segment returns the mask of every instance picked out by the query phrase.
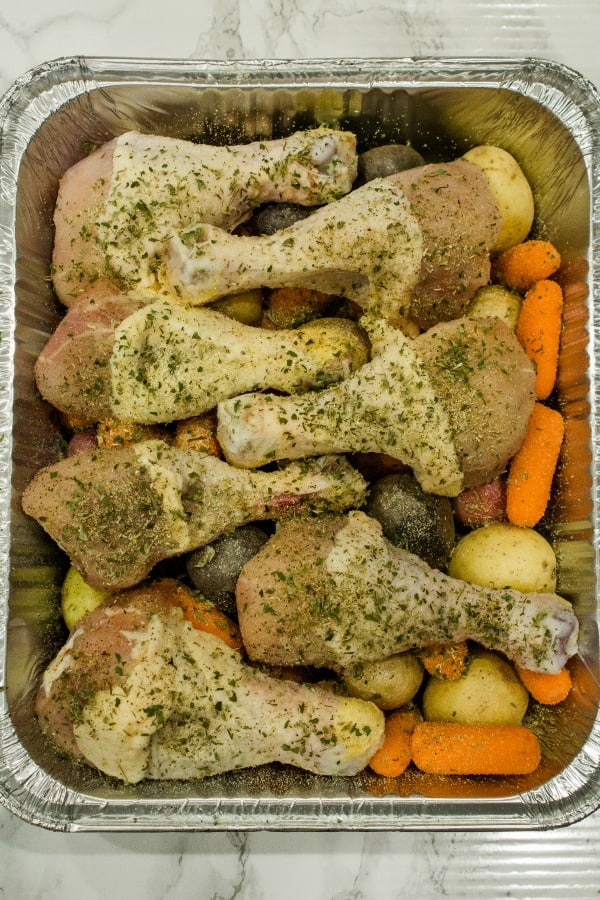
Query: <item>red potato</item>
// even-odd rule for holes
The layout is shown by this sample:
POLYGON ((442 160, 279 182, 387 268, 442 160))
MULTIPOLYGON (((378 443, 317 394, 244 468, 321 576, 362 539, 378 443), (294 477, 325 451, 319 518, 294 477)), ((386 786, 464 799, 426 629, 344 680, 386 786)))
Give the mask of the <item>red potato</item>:
POLYGON ((465 489, 453 501, 454 514, 459 523, 468 527, 478 527, 506 520, 506 484, 503 476, 500 476, 485 484, 465 489))
POLYGON ((72 456, 98 448, 98 442, 96 432, 94 428, 89 428, 73 434, 68 443, 67 450, 67 455, 72 456))

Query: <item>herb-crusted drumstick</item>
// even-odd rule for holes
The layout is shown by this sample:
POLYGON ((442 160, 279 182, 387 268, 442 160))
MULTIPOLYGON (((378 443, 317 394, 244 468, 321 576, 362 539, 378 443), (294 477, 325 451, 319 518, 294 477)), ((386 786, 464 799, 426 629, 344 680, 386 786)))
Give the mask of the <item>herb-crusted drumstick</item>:
POLYGON ((349 298, 367 310, 394 321, 407 317, 424 328, 462 315, 477 288, 489 282, 491 254, 503 220, 486 176, 476 165, 460 160, 445 164, 424 166, 372 181, 275 234, 255 237, 235 236, 206 222, 172 237, 164 270, 160 266, 156 274, 167 290, 174 290, 186 303, 203 304, 229 293, 260 287, 302 286, 349 298))
POLYGON ((214 457, 170 446, 161 440, 147 440, 122 448, 89 451, 60 461, 39 471, 23 492, 22 505, 25 512, 35 518, 65 552, 89 584, 100 589, 114 590, 135 585, 144 578, 156 563, 199 547, 242 524, 259 519, 278 519, 293 511, 341 511, 364 503, 366 482, 343 458, 329 457, 293 464, 271 472, 249 472, 235 468, 214 457))
POLYGON ((534 401, 534 368, 509 328, 498 319, 460 319, 440 324, 412 340, 379 320, 373 323, 364 318, 373 343, 373 358, 340 383, 316 393, 286 397, 254 393, 219 403, 217 436, 227 459, 236 466, 256 467, 275 459, 293 459, 326 453, 383 452, 411 466, 424 491, 453 496, 465 487, 489 481, 502 470, 521 444, 534 401))
POLYGON ((352 511, 346 515, 285 523, 243 568, 235 590, 239 623, 246 652, 251 660, 274 664, 326 666, 340 673, 354 665, 384 659, 397 653, 441 643, 474 640, 488 648, 502 652, 519 665, 535 671, 559 672, 577 649, 578 622, 569 603, 555 594, 528 594, 509 589, 493 590, 454 579, 386 540, 378 522, 360 511, 352 511))
POLYGON ((143 295, 154 293, 156 285, 154 270, 165 239, 172 231, 180 231, 199 221, 215 224, 229 230, 248 218, 258 203, 285 201, 311 206, 329 202, 349 191, 357 173, 356 137, 349 132, 321 128, 298 132, 282 139, 224 147, 129 131, 112 140, 70 168, 61 179, 55 213, 55 240, 53 258, 53 283, 59 299, 69 307, 85 294, 102 297, 117 290, 143 295))
POLYGON ((167 580, 116 595, 84 618, 44 674, 37 697, 36 709, 43 731, 65 752, 120 780, 134 784, 142 779, 177 779, 198 778, 275 761, 290 764, 321 775, 352 775, 363 769, 383 739, 384 714, 371 702, 335 695, 332 691, 274 678, 245 664, 239 652, 228 647, 220 638, 194 629, 184 618, 175 598, 176 588, 167 580))
POLYGON ((35 363, 35 379, 42 396, 60 410, 91 423, 113 417, 138 423, 162 423, 198 415, 215 407, 218 401, 244 392, 266 388, 293 393, 325 386, 343 378, 368 359, 368 341, 363 331, 349 319, 331 318, 314 320, 297 328, 271 331, 242 324, 217 311, 162 300, 142 305, 124 296, 79 304, 68 311, 35 363))

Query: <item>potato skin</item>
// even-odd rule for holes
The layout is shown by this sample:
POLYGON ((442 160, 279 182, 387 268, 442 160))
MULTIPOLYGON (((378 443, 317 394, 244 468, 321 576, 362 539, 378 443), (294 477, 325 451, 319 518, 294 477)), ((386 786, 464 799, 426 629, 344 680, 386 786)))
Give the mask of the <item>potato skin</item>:
POLYGON ((411 701, 421 686, 424 673, 423 666, 416 656, 408 652, 395 655, 383 660, 354 667, 344 672, 343 679, 346 689, 351 696, 373 702, 382 710, 396 709, 411 701))
POLYGON ((239 527, 211 543, 194 551, 187 557, 186 568, 189 579, 195 589, 199 591, 219 609, 229 615, 235 617, 237 613, 235 599, 235 586, 241 570, 247 561, 260 550, 268 538, 267 533, 252 524, 239 527))
POLYGON ((501 589, 508 587, 525 592, 555 592, 557 563, 553 548, 545 538, 535 530, 502 522, 479 527, 463 536, 455 546, 447 572, 453 577, 486 587, 501 589))
POLYGON ((489 145, 480 145, 469 150, 462 158, 468 162, 478 166, 486 175, 502 216, 502 226, 493 250, 499 253, 525 240, 531 229, 534 217, 534 196, 528 181, 519 165, 512 155, 501 148, 489 145))
POLYGON ((233 319, 247 325, 256 326, 260 321, 263 309, 263 297, 261 289, 255 289, 229 295, 214 302, 210 307, 219 311, 233 319))
POLYGON ((93 450, 98 447, 98 442, 95 428, 90 428, 74 433, 68 442, 67 451, 68 456, 76 455, 79 453, 93 450))
POLYGON ((453 507, 456 520, 462 525, 473 528, 506 520, 506 485, 504 477, 499 475, 496 479, 481 485, 465 489, 453 501, 453 507))
POLYGON ((109 592, 96 589, 87 584, 77 569, 71 566, 68 570, 61 588, 61 612, 67 628, 71 631, 77 623, 86 613, 90 612, 98 606, 109 596, 109 592))
POLYGON ((272 235, 277 231, 291 226, 296 222, 306 218, 313 212, 315 208, 292 203, 283 203, 274 202, 265 204, 258 208, 252 217, 246 224, 247 230, 251 233, 259 235, 272 235))
POLYGON ((455 539, 454 521, 451 502, 448 498, 425 493, 411 473, 402 472, 382 476, 372 487, 365 511, 381 523, 385 536, 394 544, 414 553, 436 568, 446 568, 455 539))
POLYGON ((466 673, 456 680, 429 679, 423 693, 423 713, 426 720, 433 721, 465 723, 519 725, 528 707, 529 696, 511 664, 499 655, 486 651, 481 651, 472 655, 466 673))
POLYGON ((519 294, 503 285, 491 284, 479 288, 474 295, 467 310, 467 315, 481 318, 496 317, 503 320, 511 330, 515 331, 521 307, 522 299, 519 294))
POLYGON ((358 160, 358 185, 375 179, 384 177, 413 168, 425 165, 425 159, 412 146, 404 144, 388 144, 372 148, 360 154, 358 160))

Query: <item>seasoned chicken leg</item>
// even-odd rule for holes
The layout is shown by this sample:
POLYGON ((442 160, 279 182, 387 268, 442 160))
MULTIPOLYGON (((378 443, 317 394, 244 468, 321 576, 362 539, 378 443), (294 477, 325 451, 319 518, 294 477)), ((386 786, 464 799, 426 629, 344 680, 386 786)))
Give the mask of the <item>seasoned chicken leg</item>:
POLYGON ((368 341, 362 329, 346 318, 317 319, 296 329, 272 331, 244 325, 217 311, 161 301, 142 306, 125 296, 78 304, 69 310, 37 359, 35 370, 36 385, 44 398, 62 411, 94 423, 114 416, 122 420, 144 423, 166 422, 198 415, 216 406, 218 401, 244 392, 265 388, 291 392, 326 386, 345 377, 368 359, 368 341))
POLYGON ((89 451, 60 461, 39 471, 22 493, 22 510, 37 520, 66 553, 91 586, 111 590, 132 586, 142 580, 157 562, 204 545, 241 524, 260 519, 278 519, 292 511, 340 511, 363 504, 367 483, 343 458, 331 457, 293 464, 274 472, 250 472, 237 469, 214 457, 172 447, 160 440, 149 440, 121 448, 89 451))
POLYGON ((177 604, 177 583, 165 581, 114 596, 79 622, 68 641, 46 670, 37 697, 36 710, 43 730, 63 751, 124 782, 135 783, 143 779, 180 779, 197 778, 277 761, 326 775, 352 775, 364 768, 383 739, 383 713, 370 702, 336 696, 327 690, 275 679, 250 667, 218 637, 192 629, 177 604))
POLYGON ((226 294, 261 286, 275 287, 299 285, 350 298, 363 308, 394 321, 407 317, 423 327, 461 316, 477 288, 490 280, 490 254, 501 225, 501 216, 486 176, 478 167, 462 160, 442 165, 428 165, 366 183, 338 201, 320 209, 307 218, 271 235, 254 237, 235 236, 204 223, 171 239, 164 273, 158 272, 183 300, 198 305, 226 294))
POLYGON ((173 138, 129 132, 114 139, 68 170, 60 182, 54 221, 53 282, 58 298, 69 307, 82 295, 101 297, 118 289, 141 295, 154 292, 156 259, 167 236, 200 221, 215 224, 229 230, 248 218, 258 203, 287 201, 311 206, 329 202, 349 191, 358 171, 354 134, 322 128, 299 132, 282 139, 225 147, 203 145, 173 138))
POLYGON ((410 465, 425 492, 454 496, 464 487, 487 482, 500 472, 521 444, 534 401, 534 368, 509 328, 498 319, 460 319, 440 324, 412 340, 379 320, 374 322, 362 317, 373 343, 373 358, 338 385, 309 395, 284 397, 261 394, 250 394, 218 404, 218 439, 226 458, 236 466, 257 467, 272 459, 290 459, 330 453, 383 452, 410 465))
POLYGON ((236 593, 239 622, 246 651, 252 660, 275 664, 327 666, 340 672, 356 663, 376 661, 415 648, 470 639, 501 652, 526 669, 557 673, 577 650, 578 623, 569 603, 555 594, 525 594, 511 589, 491 590, 451 578, 385 539, 379 522, 356 510, 346 516, 285 523, 241 571, 236 593))

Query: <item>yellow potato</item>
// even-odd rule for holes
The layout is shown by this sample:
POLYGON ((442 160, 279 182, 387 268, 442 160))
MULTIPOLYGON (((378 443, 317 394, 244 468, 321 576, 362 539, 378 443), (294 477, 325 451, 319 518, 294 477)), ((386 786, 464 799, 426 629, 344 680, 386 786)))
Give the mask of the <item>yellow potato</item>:
POLYGON ((553 548, 544 537, 534 530, 505 523, 494 523, 474 530, 462 537, 455 547, 448 568, 448 573, 453 577, 475 584, 500 589, 508 587, 527 592, 555 592, 557 561, 553 548))
POLYGON ((467 312, 469 316, 481 318, 496 317, 502 319, 514 332, 516 328, 522 301, 520 295, 502 285, 485 285, 478 289, 470 302, 467 312))
POLYGON ((469 150, 462 158, 481 168, 487 176, 491 189, 502 215, 502 226, 493 250, 499 253, 525 240, 531 229, 534 217, 534 197, 528 181, 517 162, 511 154, 501 148, 488 145, 480 145, 469 150))
POLYGON ((97 590, 86 583, 76 568, 70 567, 63 582, 61 590, 61 611, 66 625, 71 630, 82 616, 96 608, 109 596, 109 592, 97 590))
POLYGON ((377 662, 357 666, 345 672, 343 676, 344 683, 349 694, 360 699, 371 701, 383 710, 395 709, 409 702, 415 696, 421 685, 424 672, 421 662, 412 653, 402 653, 377 662))
POLYGON ((263 306, 263 298, 261 289, 255 289, 229 295, 212 303, 212 308, 246 325, 257 326, 261 318, 263 306))
POLYGON ((514 669, 504 658, 484 650, 474 654, 464 675, 453 681, 430 678, 423 692, 423 713, 426 720, 447 722, 514 725, 520 724, 527 709, 529 696, 514 669))

